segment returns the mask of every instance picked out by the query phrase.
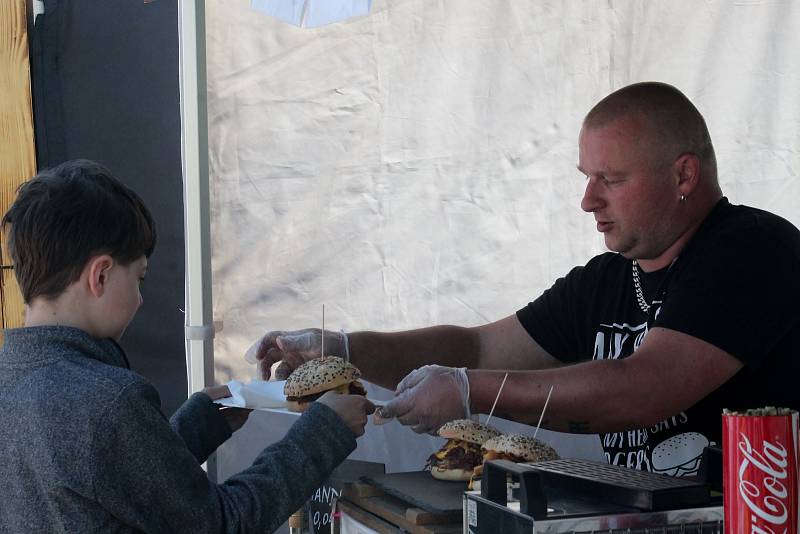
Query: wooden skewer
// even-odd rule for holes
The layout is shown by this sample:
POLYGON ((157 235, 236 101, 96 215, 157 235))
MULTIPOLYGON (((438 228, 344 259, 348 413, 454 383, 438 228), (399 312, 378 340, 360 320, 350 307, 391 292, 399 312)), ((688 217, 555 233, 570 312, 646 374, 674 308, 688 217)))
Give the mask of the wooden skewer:
POLYGON ((324 346, 325 324, 325 306, 323 302, 322 307, 322 325, 321 346, 321 358, 325 358, 324 346))
POLYGON ((508 372, 506 372, 495 399, 491 409, 485 423, 487 426, 493 414, 495 408, 497 404, 498 400, 508 376, 508 372))
POLYGON ((553 385, 551 385, 544 405, 538 422, 533 437, 535 439, 543 419, 544 414, 553 391, 553 385))

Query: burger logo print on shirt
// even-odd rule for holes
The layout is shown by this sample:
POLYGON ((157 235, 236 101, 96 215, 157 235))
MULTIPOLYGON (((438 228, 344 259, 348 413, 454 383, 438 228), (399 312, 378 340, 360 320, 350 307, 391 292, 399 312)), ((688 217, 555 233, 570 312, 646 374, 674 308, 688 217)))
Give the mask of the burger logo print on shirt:
POLYGON ((653 451, 651 457, 652 471, 658 473, 676 477, 691 476, 698 473, 703 451, 709 444, 708 439, 701 434, 693 432, 678 434, 660 443, 653 451))

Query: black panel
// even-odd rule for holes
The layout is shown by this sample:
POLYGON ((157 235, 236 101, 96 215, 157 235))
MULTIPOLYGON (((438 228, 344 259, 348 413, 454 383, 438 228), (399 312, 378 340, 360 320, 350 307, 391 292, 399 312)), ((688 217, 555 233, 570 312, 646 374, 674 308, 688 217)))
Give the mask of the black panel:
POLYGON ((31 33, 31 58, 38 161, 40 168, 78 157, 98 160, 139 193, 152 211, 158 225, 159 243, 150 261, 150 269, 143 287, 144 304, 121 343, 128 352, 132 367, 154 383, 160 392, 165 412, 170 415, 186 397, 186 378, 183 328, 184 286, 184 253, 180 134, 177 1, 161 0, 145 4, 142 0, 45 0, 45 14, 39 16, 31 33))

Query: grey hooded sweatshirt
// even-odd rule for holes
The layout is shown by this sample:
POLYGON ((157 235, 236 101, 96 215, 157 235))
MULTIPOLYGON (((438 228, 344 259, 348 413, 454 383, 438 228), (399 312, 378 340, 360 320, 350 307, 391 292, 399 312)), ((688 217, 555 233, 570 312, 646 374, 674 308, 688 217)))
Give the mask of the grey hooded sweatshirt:
POLYGON ((263 450, 249 468, 217 485, 209 481, 200 464, 232 434, 216 405, 203 393, 194 394, 169 421, 162 414, 157 390, 141 376, 129 370, 123 350, 112 340, 99 340, 76 328, 49 326, 5 330, 5 341, 0 353, 0 515, 0 533, 101 532, 196 533, 271 532, 281 525, 355 448, 355 436, 332 409, 316 402, 292 427, 284 439, 263 450))

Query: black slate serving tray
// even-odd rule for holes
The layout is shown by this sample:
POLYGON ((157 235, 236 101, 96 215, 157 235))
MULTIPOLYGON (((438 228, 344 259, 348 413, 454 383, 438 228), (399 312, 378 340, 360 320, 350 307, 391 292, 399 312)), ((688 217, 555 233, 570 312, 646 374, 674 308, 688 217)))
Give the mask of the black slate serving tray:
POLYGON ((462 495, 467 489, 468 482, 464 481, 454 482, 444 481, 433 478, 429 471, 407 472, 365 476, 359 479, 363 482, 376 487, 384 492, 412 505, 435 514, 447 514, 462 511, 462 495))

